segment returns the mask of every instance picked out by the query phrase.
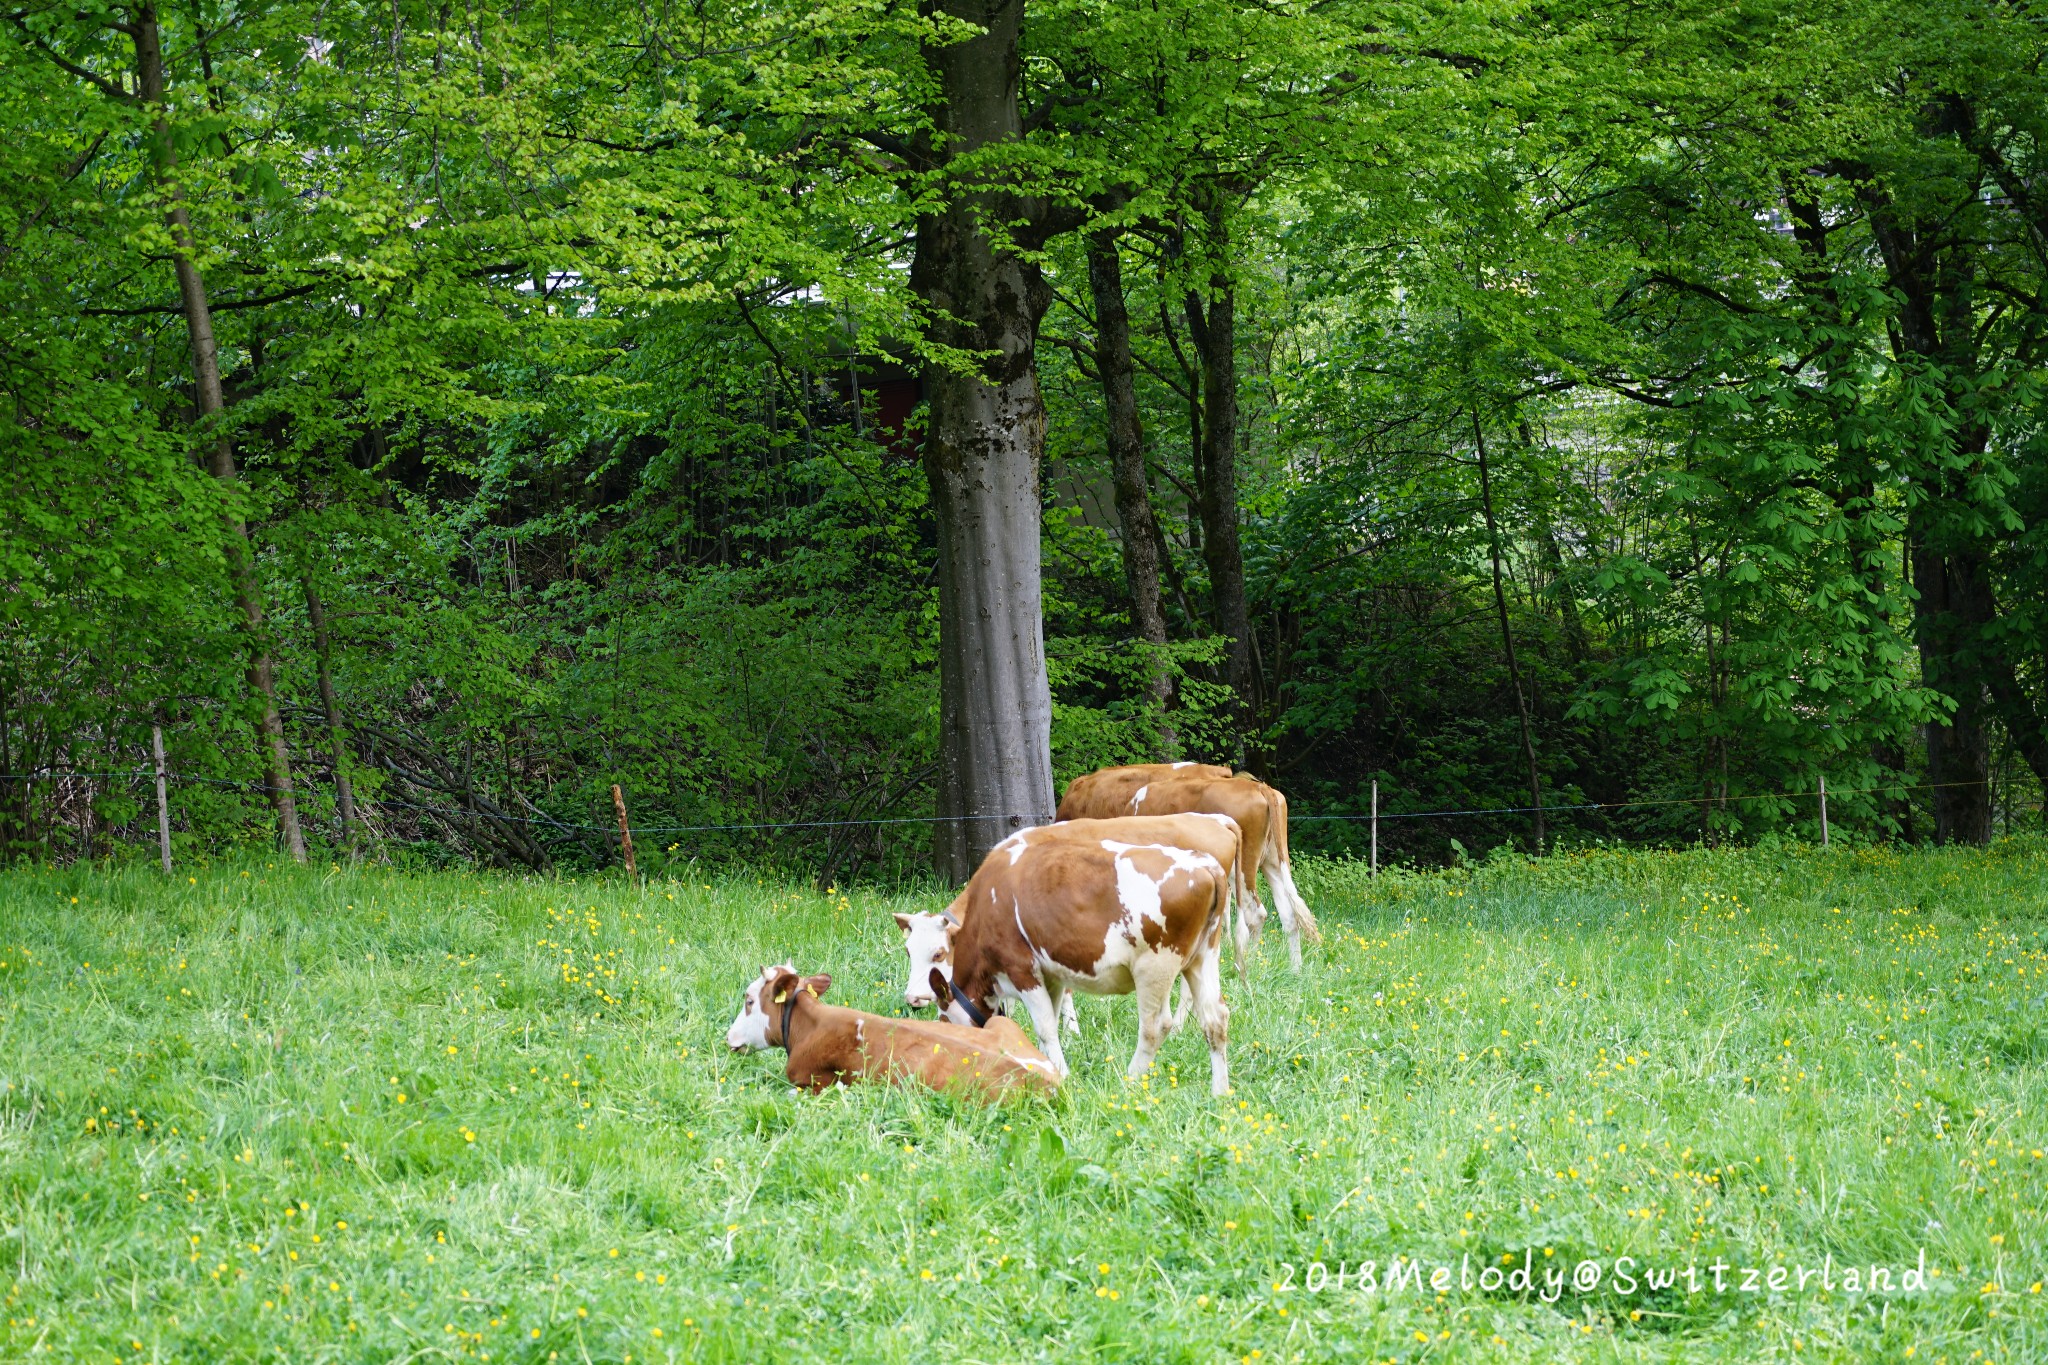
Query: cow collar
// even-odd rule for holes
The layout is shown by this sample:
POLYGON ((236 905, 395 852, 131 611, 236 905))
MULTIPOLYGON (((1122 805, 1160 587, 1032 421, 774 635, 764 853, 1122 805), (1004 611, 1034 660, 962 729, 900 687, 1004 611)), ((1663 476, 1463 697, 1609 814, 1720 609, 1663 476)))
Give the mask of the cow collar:
POLYGON ((971 1000, 960 988, 957 983, 949 978, 948 983, 953 1000, 967 1015, 976 1029, 985 1027, 990 1017, 989 1013, 971 1000))
POLYGON ((792 1048, 790 1029, 793 1012, 801 990, 801 986, 790 991, 787 999, 783 1005, 781 1016, 781 1030, 783 1034, 783 1045, 786 1051, 792 1048))

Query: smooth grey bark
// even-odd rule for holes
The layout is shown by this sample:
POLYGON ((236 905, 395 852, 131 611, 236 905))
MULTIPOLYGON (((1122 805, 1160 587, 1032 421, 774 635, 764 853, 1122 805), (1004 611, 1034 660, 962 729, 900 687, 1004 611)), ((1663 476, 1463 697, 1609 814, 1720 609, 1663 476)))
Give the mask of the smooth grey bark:
MULTIPOLYGON (((927 340, 941 347, 985 354, 967 373, 952 364, 928 364, 924 378, 929 419, 922 452, 937 526, 940 635, 940 762, 934 855, 940 874, 964 882, 989 848, 1015 830, 1051 820, 1055 805, 1050 760, 1051 706, 1042 641, 1040 476, 1046 420, 1035 367, 1035 336, 1051 296, 1037 268, 991 236, 989 223, 1016 223, 1030 208, 1000 187, 955 180, 947 186, 943 207, 919 219, 911 286, 928 309, 927 340)), ((983 30, 968 40, 925 48, 923 57, 938 86, 929 156, 936 166, 1021 137, 1018 88, 1023 0, 943 0, 934 8, 983 30)))
MULTIPOLYGON (((1108 452, 1112 469, 1114 494, 1121 530, 1122 558, 1136 634, 1151 646, 1164 646, 1168 640, 1162 602, 1161 567, 1167 552, 1149 492, 1142 429, 1135 391, 1135 364, 1116 233, 1101 230, 1088 236, 1089 277, 1096 323, 1095 360, 1105 400, 1108 452)), ((1160 666, 1148 684, 1155 703, 1165 706, 1173 692, 1170 671, 1160 666)), ((1168 750, 1177 747, 1169 731, 1161 737, 1168 750)))
MULTIPOLYGON (((151 112, 159 181, 166 198, 165 216, 173 244, 173 262, 188 332, 199 420, 217 420, 225 408, 216 343, 204 281, 198 269, 191 225, 182 188, 177 180, 174 142, 165 103, 166 74, 155 7, 135 7, 130 31, 136 54, 139 98, 151 112)), ((288 855, 300 865, 308 859, 295 801, 289 757, 276 696, 262 601, 246 524, 238 514, 227 519, 226 553, 231 581, 245 631, 248 654, 245 678, 256 707, 259 745, 266 764, 265 785, 288 855)), ((224 434, 215 437, 208 456, 209 472, 224 484, 239 482, 232 445, 224 434)))
POLYGON ((160 859, 163 872, 168 876, 173 870, 170 821, 167 791, 167 766, 161 724, 153 722, 151 728, 160 859))

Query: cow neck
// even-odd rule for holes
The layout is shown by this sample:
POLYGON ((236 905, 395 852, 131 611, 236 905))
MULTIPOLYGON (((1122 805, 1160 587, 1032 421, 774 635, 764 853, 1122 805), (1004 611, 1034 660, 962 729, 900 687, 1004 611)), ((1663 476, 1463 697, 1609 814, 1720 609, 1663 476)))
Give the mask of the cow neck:
POLYGON ((801 984, 791 992, 789 998, 783 1005, 781 1016, 782 1045, 785 1051, 794 1052, 791 1031, 796 1008, 800 998, 809 993, 801 984))
POLYGON ((973 1026, 978 1029, 986 1027, 991 1015, 964 992, 955 980, 949 977, 948 983, 954 1003, 958 1005, 971 1021, 973 1026))
POLYGON ((1013 903, 1011 913, 1006 916, 993 905, 980 905, 961 915, 961 928, 955 940, 953 957, 955 972, 952 987, 954 997, 978 1028, 984 1027, 997 1010, 991 997, 996 994, 994 976, 1002 969, 999 958, 992 961, 991 954, 1003 940, 1013 922, 1028 959, 1035 964, 1039 951, 1023 927, 1013 903), (976 968, 966 973, 967 987, 962 986, 960 967, 963 960, 973 962, 976 968))
MULTIPOLYGON (((991 982, 980 982, 981 990, 971 992, 963 988, 960 978, 960 967, 963 955, 960 943, 956 940, 954 956, 955 971, 947 978, 953 1002, 958 1004, 977 1028, 985 1027, 992 1013, 984 1004, 991 982)), ((979 957, 978 953, 969 952, 966 957, 979 957)), ((963 924, 963 937, 966 930, 963 924)))

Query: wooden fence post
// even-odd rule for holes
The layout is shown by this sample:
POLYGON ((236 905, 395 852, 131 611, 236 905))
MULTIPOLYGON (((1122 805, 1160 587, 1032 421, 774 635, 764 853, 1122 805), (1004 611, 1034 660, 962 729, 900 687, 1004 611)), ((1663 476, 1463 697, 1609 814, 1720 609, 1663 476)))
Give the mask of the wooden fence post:
POLYGON ((155 789, 159 840, 162 869, 167 876, 172 870, 170 823, 167 796, 167 767, 162 733, 160 724, 152 722, 152 740, 155 770, 155 789))
POLYGON ((1376 877, 1378 860, 1378 785, 1375 777, 1371 785, 1371 816, 1370 820, 1371 838, 1371 851, 1369 875, 1376 877))
POLYGON ((1827 805, 1827 795, 1825 777, 1821 776, 1818 784, 1819 812, 1821 841, 1824 848, 1829 846, 1829 823, 1827 805))
POLYGON ((637 882, 637 872, 626 807, 620 785, 616 783, 612 785, 611 791, 621 837, 623 858, 629 878, 637 882))

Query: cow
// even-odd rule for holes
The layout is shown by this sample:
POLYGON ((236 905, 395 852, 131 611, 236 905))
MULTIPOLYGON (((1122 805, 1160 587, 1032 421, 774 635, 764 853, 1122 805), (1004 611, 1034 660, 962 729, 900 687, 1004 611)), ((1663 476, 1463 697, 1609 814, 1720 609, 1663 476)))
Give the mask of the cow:
POLYGON ((1268 913, 1256 894, 1256 875, 1263 870, 1287 936, 1291 968, 1301 969, 1301 940, 1320 941, 1320 928, 1292 880, 1287 837, 1287 804, 1284 794, 1254 778, 1218 765, 1175 763, 1106 768, 1076 779, 1066 789, 1055 816, 1058 821, 1116 816, 1209 812, 1231 816, 1243 829, 1246 855, 1240 862, 1236 948, 1241 957, 1256 940, 1268 913))
POLYGON ((1140 1077, 1179 1020, 1170 1016, 1168 1001, 1176 978, 1187 986, 1182 1012, 1196 1010, 1210 1049, 1213 1093, 1227 1093, 1227 1009, 1220 992, 1221 941, 1229 921, 1241 835, 1234 821, 1208 813, 1160 817, 1078 820, 1020 831, 997 844, 943 915, 902 916, 912 981, 905 1000, 915 1005, 938 999, 943 1016, 956 1024, 989 1025, 1003 1002, 1018 1001, 1028 1010, 1040 1048, 1063 1079, 1068 1073, 1057 1026, 1061 1001, 1069 991, 1138 996, 1139 1039, 1127 1074, 1140 1077))
POLYGON ((744 992, 742 1005, 725 1038, 736 1053, 782 1046, 790 1055, 785 1073, 792 1084, 816 1092, 853 1080, 902 1081, 913 1077, 936 1089, 962 1091, 990 1098, 1013 1089, 1048 1092, 1057 1088, 1060 1076, 1012 1020, 994 1020, 983 1030, 947 1022, 894 1018, 824 1004, 821 998, 832 984, 830 975, 799 976, 792 964, 768 965, 744 992))

